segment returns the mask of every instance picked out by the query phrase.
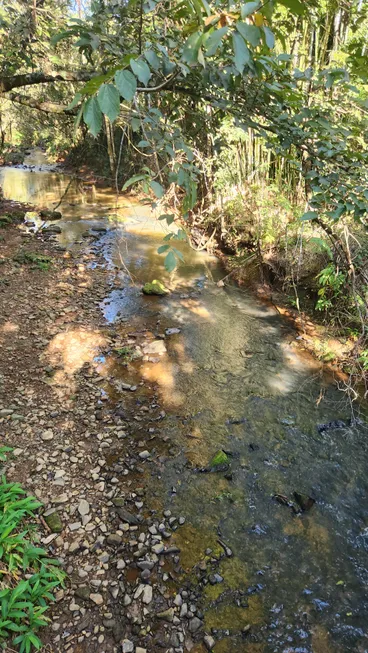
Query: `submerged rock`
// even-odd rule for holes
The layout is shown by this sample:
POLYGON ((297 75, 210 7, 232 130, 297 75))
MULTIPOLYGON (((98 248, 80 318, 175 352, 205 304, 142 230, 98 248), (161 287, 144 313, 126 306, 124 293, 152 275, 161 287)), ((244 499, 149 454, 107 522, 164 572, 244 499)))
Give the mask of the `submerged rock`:
POLYGON ((42 229, 42 232, 48 234, 46 233, 53 234, 60 234, 62 231, 61 227, 58 225, 53 225, 53 224, 47 226, 42 229))
POLYGON ((229 467, 229 459, 227 454, 222 450, 218 450, 210 461, 208 465, 205 469, 205 471, 210 472, 226 471, 229 467))
POLYGON ((299 492, 294 492, 293 495, 296 502, 303 512, 307 512, 308 511, 312 508, 315 503, 315 499, 307 495, 298 493, 299 492))
POLYGON ((142 290, 143 294, 148 295, 156 295, 161 296, 165 295, 169 293, 169 291, 160 280, 153 280, 152 283, 148 282, 143 286, 142 290))
POLYGON ((43 209, 45 210, 40 210, 40 217, 44 219, 51 220, 58 220, 62 219, 62 214, 60 211, 43 209))
POLYGON ((156 340, 150 343, 144 344, 142 348, 145 355, 156 355, 160 356, 165 354, 166 352, 166 348, 165 343, 161 340, 156 340))

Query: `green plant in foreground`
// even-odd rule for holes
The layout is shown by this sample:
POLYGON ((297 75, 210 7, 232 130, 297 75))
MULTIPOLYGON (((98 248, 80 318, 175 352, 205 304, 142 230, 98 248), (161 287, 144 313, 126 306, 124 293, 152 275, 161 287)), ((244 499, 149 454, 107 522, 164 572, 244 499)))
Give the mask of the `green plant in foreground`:
MULTIPOLYGON (((48 558, 46 550, 36 545, 37 540, 33 520, 37 510, 42 504, 33 497, 28 496, 20 484, 6 481, 6 477, 2 475, 0 485, 0 603, 1 607, 0 620, 0 647, 4 650, 9 650, 9 641, 21 653, 29 653, 34 649, 39 650, 43 644, 37 634, 40 628, 49 622, 45 614, 49 603, 54 600, 53 592, 56 587, 63 584, 65 574, 59 567, 59 561, 48 558)), ((0 460, 4 461, 10 447, 0 447, 0 460)))
POLYGON ((333 262, 330 262, 317 276, 319 288, 318 293, 318 299, 316 305, 316 310, 322 311, 326 311, 332 307, 335 301, 339 298, 343 291, 343 287, 346 280, 346 274, 336 268, 333 262))

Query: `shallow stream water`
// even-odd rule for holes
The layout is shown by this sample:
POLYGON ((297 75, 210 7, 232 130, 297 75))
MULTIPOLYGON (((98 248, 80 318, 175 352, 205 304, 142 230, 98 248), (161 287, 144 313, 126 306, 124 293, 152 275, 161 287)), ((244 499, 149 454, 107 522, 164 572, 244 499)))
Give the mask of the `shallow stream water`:
MULTIPOLYGON (((218 570, 224 581, 206 587, 203 606, 206 629, 216 628, 224 636, 215 647, 216 653, 236 652, 324 653, 367 652, 368 514, 368 433, 363 419, 350 426, 351 410, 331 375, 324 372, 319 363, 299 350, 296 334, 274 308, 256 300, 249 291, 234 286, 218 287, 215 281, 226 275, 215 258, 182 245, 185 261, 172 276, 167 274, 157 250, 163 236, 161 223, 153 219, 148 208, 115 196, 113 192, 93 188, 50 169, 41 151, 35 151, 22 167, 0 168, 0 183, 6 198, 54 208, 63 196, 59 209, 62 213, 60 244, 68 248, 92 230, 97 239, 88 247, 102 250, 114 280, 100 308, 107 322, 118 327, 127 323, 132 330, 147 329, 160 334, 173 327, 181 331, 165 338, 167 352, 158 362, 140 361, 130 366, 131 381, 143 379, 157 384, 166 415, 163 431, 172 445, 173 455, 157 468, 150 481, 152 494, 160 504, 187 516, 186 524, 175 535, 188 575, 209 549, 218 550, 220 539, 234 554, 224 559, 218 570), (173 291, 165 298, 142 296, 141 284, 159 278, 173 291), (202 473, 217 450, 225 450, 230 468, 223 472, 202 473), (303 493, 316 501, 311 510, 295 514, 293 492, 303 493), (250 623, 251 633, 241 632, 250 623)), ((127 376, 114 365, 109 372, 127 376)))

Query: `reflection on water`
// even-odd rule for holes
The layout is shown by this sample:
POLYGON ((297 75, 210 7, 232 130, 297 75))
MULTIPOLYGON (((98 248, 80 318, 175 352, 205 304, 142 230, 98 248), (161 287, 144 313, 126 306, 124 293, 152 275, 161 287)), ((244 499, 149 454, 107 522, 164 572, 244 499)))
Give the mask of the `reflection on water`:
MULTIPOLYGON (((102 250, 111 273, 111 290, 101 305, 102 312, 124 341, 126 328, 140 334, 133 346, 163 338, 166 350, 155 361, 143 356, 123 367, 112 357, 96 357, 100 335, 81 331, 57 335, 49 350, 65 373, 94 359, 100 374, 106 378, 110 398, 118 395, 114 376, 136 385, 142 380, 157 387, 167 415, 158 428, 179 452, 175 459, 167 458, 152 480, 152 494, 162 491, 161 502, 187 517, 187 524, 175 534, 185 568, 190 571, 199 561, 209 559, 206 548, 217 554, 219 536, 231 548, 235 557, 220 564, 223 583, 206 589, 203 597, 206 628, 226 631, 214 652, 340 653, 368 651, 366 616, 367 609, 368 489, 368 438, 364 425, 348 426, 350 412, 343 395, 323 375, 320 365, 309 357, 301 357, 295 346, 295 335, 273 308, 256 301, 248 292, 235 287, 219 288, 212 282, 225 275, 214 258, 180 244, 186 260, 174 274, 165 273, 157 248, 162 238, 162 224, 151 220, 148 209, 127 203, 109 191, 84 189, 73 182, 60 207, 63 214, 61 242, 68 243, 90 226, 102 224, 108 229, 91 248, 102 250), (294 492, 304 493, 317 501, 309 513, 298 514, 272 497, 279 494, 292 501, 294 492), (220 448, 229 455, 230 469, 227 474, 199 472, 220 448), (172 293, 164 298, 142 296, 140 285, 155 278, 161 279, 172 293), (181 332, 165 338, 165 328, 179 327, 181 332), (317 429, 318 424, 343 420, 327 429, 317 429), (103 220, 113 213, 118 215, 120 221, 103 220), (250 623, 252 631, 240 634, 250 623)), ((8 169, 0 171, 5 196, 55 207, 71 179, 51 172, 8 169)))

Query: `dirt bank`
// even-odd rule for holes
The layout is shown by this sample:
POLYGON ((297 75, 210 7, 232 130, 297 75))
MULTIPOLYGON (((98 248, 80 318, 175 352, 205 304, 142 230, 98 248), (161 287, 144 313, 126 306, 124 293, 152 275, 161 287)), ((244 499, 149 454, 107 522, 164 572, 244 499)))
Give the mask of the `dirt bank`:
MULTIPOLYGON (((152 467, 163 464, 170 445, 162 432, 165 416, 153 386, 142 382, 135 386, 126 385, 120 380, 120 400, 108 393, 99 366, 105 352, 148 349, 156 337, 147 329, 132 333, 128 324, 107 326, 99 307, 112 281, 91 241, 71 254, 44 236, 30 236, 12 224, 1 230, 0 253, 1 272, 0 289, 0 421, 1 443, 14 448, 6 464, 7 479, 20 482, 43 502, 42 519, 39 525, 41 541, 53 557, 58 556, 69 577, 65 589, 57 592, 55 605, 50 611, 51 627, 40 635, 50 652, 101 653, 137 651, 181 650, 185 640, 189 650, 205 636, 197 592, 186 583, 178 585, 182 573, 178 550, 171 542, 171 536, 185 521, 185 517, 152 507, 154 498, 146 495, 146 481, 152 467)), ((225 555, 220 546, 219 559, 225 555)))

